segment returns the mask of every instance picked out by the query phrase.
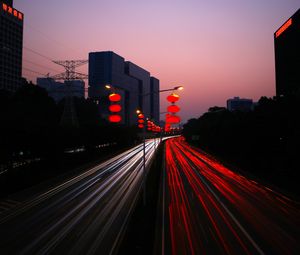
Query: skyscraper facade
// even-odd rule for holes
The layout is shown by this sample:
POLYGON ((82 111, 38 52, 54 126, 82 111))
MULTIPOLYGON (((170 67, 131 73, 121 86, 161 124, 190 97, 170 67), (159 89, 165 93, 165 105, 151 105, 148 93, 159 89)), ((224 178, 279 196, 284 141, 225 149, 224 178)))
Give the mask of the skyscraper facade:
POLYGON ((24 16, 22 12, 20 12, 12 7, 13 1, 3 0, 5 1, 0 1, 0 89, 4 89, 10 91, 15 91, 21 86, 22 66, 22 60, 23 38, 23 26, 24 16))
POLYGON ((151 101, 150 108, 150 118, 156 120, 157 122, 158 125, 159 123, 160 115, 159 108, 160 110, 159 97, 159 81, 158 79, 154 77, 150 77, 150 103, 151 101))
POLYGON ((127 61, 122 57, 111 51, 105 52, 93 52, 89 54, 89 97, 99 101, 99 105, 103 117, 108 117, 109 114, 108 109, 109 105, 108 96, 111 92, 105 89, 105 85, 109 84, 112 85, 113 89, 122 96, 121 104, 122 108, 121 114, 122 118, 122 123, 126 125, 135 125, 137 122, 136 110, 139 109, 143 112, 146 118, 151 118, 157 123, 159 123, 159 80, 150 76, 150 73, 132 62, 127 61))
POLYGON ((274 33, 275 53, 276 84, 276 95, 279 96, 298 93, 300 92, 300 8, 292 17, 291 17, 274 33))

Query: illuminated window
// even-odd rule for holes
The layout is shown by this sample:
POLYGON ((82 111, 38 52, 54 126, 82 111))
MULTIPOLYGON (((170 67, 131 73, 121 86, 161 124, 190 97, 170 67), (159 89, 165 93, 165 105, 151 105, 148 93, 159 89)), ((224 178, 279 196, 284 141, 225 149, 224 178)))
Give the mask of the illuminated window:
POLYGON ((13 10, 13 14, 16 18, 18 15, 18 14, 17 10, 13 10))
POLYGON ((8 7, 8 11, 11 15, 13 11, 14 10, 10 7, 8 7))
POLYGON ((7 11, 8 7, 7 4, 3 3, 2 6, 3 10, 6 11, 7 11))
POLYGON ((21 20, 23 20, 23 14, 19 12, 18 14, 18 18, 21 20))
POLYGON ((289 19, 288 21, 279 28, 275 34, 276 38, 280 36, 286 29, 292 25, 292 19, 289 19))

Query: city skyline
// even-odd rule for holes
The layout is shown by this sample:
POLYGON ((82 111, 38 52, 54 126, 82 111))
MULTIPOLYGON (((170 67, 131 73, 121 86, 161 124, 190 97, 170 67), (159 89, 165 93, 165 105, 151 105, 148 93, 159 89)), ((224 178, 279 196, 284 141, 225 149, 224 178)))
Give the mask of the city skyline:
MULTIPOLYGON (((89 51, 104 51, 111 50, 137 63, 142 67, 148 70, 161 81, 161 89, 181 84, 185 87, 180 104, 182 111, 180 115, 184 121, 193 117, 198 117, 210 107, 216 105, 225 106, 227 99, 236 96, 257 100, 262 96, 275 96, 275 71, 273 34, 299 7, 295 1, 272 1, 272 3, 263 3, 256 1, 241 4, 236 1, 229 1, 225 4, 220 1, 214 1, 207 3, 200 1, 153 1, 149 2, 131 1, 115 1, 91 1, 87 4, 77 1, 53 1, 49 2, 19 1, 14 1, 14 7, 25 13, 24 26, 24 68, 37 72, 55 74, 62 71, 60 67, 53 65, 45 56, 51 59, 87 59, 89 51), (41 53, 44 57, 35 54, 31 50, 41 53)), ((23 75, 32 80, 39 75, 23 69, 23 75)), ((161 94, 161 112, 168 106, 165 98, 168 94, 161 94)), ((87 74, 87 65, 84 70, 87 74)))

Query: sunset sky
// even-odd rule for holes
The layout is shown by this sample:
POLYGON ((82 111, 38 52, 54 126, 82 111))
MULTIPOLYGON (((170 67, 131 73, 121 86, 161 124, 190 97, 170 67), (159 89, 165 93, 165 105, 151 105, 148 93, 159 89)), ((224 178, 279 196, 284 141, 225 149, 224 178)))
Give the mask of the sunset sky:
MULTIPOLYGON (((198 117, 210 107, 215 105, 224 106, 228 98, 236 96, 257 100, 262 96, 272 97, 275 93, 275 83, 273 33, 300 7, 300 0, 147 0, 88 0, 84 1, 74 0, 14 0, 14 6, 25 14, 24 45, 24 66, 23 75, 34 82, 36 76, 42 76, 32 72, 33 71, 43 74, 49 73, 53 75, 64 70, 51 63, 49 59, 57 60, 74 59, 88 59, 88 52, 111 50, 151 72, 151 74, 160 80, 161 89, 182 85, 186 88, 181 94, 181 100, 179 104, 182 109, 181 115, 184 121, 193 117, 198 117), (31 51, 39 52, 39 56, 31 51)), ((167 94, 162 94, 161 99, 161 111, 165 111, 167 94)), ((87 66, 80 70, 88 73, 87 66)))

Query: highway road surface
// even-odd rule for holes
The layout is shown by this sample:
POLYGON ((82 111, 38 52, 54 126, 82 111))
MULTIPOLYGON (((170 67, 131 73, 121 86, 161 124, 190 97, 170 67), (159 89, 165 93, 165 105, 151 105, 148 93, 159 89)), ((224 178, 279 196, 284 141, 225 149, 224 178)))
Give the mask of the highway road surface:
POLYGON ((258 183, 232 171, 221 164, 215 159, 202 151, 191 147, 181 137, 166 141, 166 162, 164 178, 164 197, 162 211, 162 238, 161 254, 187 255, 200 254, 226 254, 237 255, 248 254, 285 255, 300 254, 300 215, 299 204, 280 194, 258 183))
MULTIPOLYGON (((0 215, 0 254, 86 254, 114 254, 117 248, 126 227, 127 222, 142 189, 142 183, 144 174, 142 157, 143 153, 143 146, 139 145, 131 149, 70 179, 30 200, 17 205, 10 210, 0 215)), ((151 162, 160 139, 146 140, 146 166, 151 162)))

